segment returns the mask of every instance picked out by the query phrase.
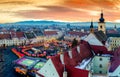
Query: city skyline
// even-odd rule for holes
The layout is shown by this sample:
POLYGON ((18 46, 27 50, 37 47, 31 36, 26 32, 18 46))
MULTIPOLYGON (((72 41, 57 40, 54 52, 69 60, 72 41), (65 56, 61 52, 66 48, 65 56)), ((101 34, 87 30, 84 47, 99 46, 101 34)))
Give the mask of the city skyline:
POLYGON ((103 10, 105 21, 110 22, 108 21, 115 22, 120 22, 120 15, 119 17, 120 11, 120 0, 86 0, 82 1, 76 0, 28 0, 3 0, 5 1, 0 1, 0 16, 1 14, 0 23, 18 22, 20 21, 33 20, 53 20, 60 21, 81 22, 87 22, 91 21, 92 18, 93 20, 93 21, 97 22, 100 17, 101 10, 103 10))

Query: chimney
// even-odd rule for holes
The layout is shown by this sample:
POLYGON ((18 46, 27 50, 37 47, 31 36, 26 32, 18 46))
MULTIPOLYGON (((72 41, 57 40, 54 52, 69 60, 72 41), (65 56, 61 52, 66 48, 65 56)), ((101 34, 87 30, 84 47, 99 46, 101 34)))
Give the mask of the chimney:
POLYGON ((67 72, 64 64, 64 68, 63 77, 67 77, 67 72))
POLYGON ((68 52, 69 57, 72 58, 72 53, 71 48, 68 52))
POLYGON ((64 64, 64 56, 63 51, 60 55, 60 59, 62 64, 64 64))
POLYGON ((80 46, 77 46, 77 50, 79 54, 80 52, 80 46))

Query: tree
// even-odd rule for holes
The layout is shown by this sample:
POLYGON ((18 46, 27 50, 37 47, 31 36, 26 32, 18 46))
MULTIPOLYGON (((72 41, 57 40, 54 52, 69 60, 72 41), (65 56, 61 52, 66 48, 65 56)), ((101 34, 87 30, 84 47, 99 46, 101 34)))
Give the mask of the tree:
POLYGON ((77 46, 78 42, 75 38, 74 38, 72 42, 72 48, 76 46, 77 46))

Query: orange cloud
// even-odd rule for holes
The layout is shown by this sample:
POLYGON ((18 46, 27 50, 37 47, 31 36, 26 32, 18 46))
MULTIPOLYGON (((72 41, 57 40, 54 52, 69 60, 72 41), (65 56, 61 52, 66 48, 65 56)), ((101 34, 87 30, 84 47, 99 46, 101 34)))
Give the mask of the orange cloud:
POLYGON ((104 14, 104 19, 105 17, 106 21, 112 21, 119 20, 120 18, 120 0, 46 0, 28 0, 1 0, 0 3, 0 15, 6 16, 4 18, 2 17, 1 16, 0 20, 4 20, 7 19, 6 23, 7 22, 10 20, 11 22, 15 20, 13 19, 18 19, 14 21, 16 21, 34 19, 41 19, 54 20, 71 21, 90 21, 92 19, 97 22, 100 16, 100 11, 103 10, 104 14))

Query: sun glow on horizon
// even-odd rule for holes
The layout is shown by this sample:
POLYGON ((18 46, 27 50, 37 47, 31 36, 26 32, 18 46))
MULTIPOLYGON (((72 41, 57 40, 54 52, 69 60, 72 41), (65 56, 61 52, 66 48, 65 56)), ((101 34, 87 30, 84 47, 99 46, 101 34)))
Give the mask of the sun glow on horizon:
POLYGON ((120 18, 119 20, 116 20, 113 22, 120 23, 120 18))

